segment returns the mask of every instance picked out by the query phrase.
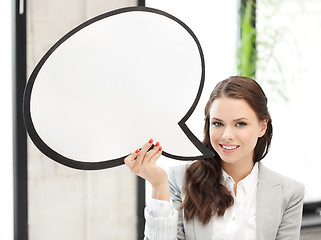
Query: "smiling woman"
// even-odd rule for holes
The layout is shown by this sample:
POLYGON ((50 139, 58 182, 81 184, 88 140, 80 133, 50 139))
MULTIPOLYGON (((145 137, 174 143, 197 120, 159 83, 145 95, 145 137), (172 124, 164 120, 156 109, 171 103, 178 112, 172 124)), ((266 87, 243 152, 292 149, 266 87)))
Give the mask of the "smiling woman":
MULTIPOLYGON (((221 169, 231 176, 234 183, 231 188, 236 196, 236 187, 239 182, 251 173, 254 164, 260 160, 267 154, 272 136, 272 128, 271 119, 267 107, 267 100, 260 86, 254 81, 248 78, 242 77, 231 77, 218 83, 210 96, 205 108, 204 138, 203 143, 216 154, 215 161, 199 161, 193 164, 195 168, 187 171, 191 178, 186 178, 186 186, 189 186, 189 182, 193 182, 197 178, 201 178, 210 189, 214 188, 213 197, 216 207, 210 207, 212 213, 216 211, 219 216, 223 216, 227 208, 233 204, 233 200, 231 196, 223 197, 227 191, 220 183, 221 179, 221 169), (206 169, 209 164, 216 170, 214 174, 216 181, 211 187, 210 178, 202 176, 202 171, 198 174, 193 174, 196 168, 206 169)), ((206 224, 214 214, 209 214, 201 221, 206 224)), ((193 195, 196 190, 196 187, 187 188, 193 195)), ((183 204, 190 201, 195 202, 187 196, 183 204)), ((201 202, 202 194, 198 197, 201 202)))
POLYGON ((272 136, 272 125, 270 115, 267 108, 267 99, 259 84, 250 78, 235 76, 218 83, 210 96, 205 108, 204 138, 203 144, 216 155, 213 157, 170 168, 167 173, 154 163, 160 156, 158 146, 148 152, 151 142, 146 143, 141 150, 130 155, 125 160, 126 165, 136 174, 149 181, 153 188, 152 200, 145 210, 146 223, 145 230, 146 239, 190 239, 196 237, 200 239, 229 239, 299 239, 302 214, 304 188, 302 184, 268 169, 260 162, 268 152, 272 136))

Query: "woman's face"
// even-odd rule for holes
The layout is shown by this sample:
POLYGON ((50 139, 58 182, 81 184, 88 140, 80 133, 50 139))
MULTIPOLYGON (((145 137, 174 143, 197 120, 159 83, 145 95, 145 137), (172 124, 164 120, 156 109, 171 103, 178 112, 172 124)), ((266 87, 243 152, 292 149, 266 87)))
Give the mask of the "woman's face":
POLYGON ((267 126, 267 121, 259 121, 255 112, 248 104, 245 100, 226 97, 220 97, 215 99, 210 109, 210 126, 209 131, 211 143, 216 152, 218 153, 222 160, 224 165, 237 163, 242 164, 253 164, 253 154, 258 138, 264 136, 267 126))

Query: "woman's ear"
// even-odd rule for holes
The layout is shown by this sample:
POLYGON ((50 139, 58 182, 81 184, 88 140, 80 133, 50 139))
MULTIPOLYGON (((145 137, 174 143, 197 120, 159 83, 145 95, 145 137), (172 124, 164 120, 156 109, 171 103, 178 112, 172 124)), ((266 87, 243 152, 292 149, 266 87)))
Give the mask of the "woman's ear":
POLYGON ((260 137, 264 136, 265 133, 267 129, 268 119, 267 119, 260 121, 259 138, 260 137))

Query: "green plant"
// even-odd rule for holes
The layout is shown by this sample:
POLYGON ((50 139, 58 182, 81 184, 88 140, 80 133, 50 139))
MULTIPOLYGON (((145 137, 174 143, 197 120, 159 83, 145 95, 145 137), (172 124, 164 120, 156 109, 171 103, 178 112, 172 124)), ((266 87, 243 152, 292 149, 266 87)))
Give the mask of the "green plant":
MULTIPOLYGON (((240 17, 240 39, 237 51, 237 57, 238 61, 237 68, 239 75, 249 77, 255 79, 263 85, 265 89, 269 89, 272 95, 280 96, 282 98, 286 101, 288 100, 287 91, 286 80, 283 73, 281 64, 276 56, 275 51, 276 45, 286 36, 291 38, 295 44, 295 38, 287 28, 283 27, 277 27, 272 24, 270 24, 273 13, 277 8, 278 1, 274 0, 261 0, 259 7, 264 7, 264 16, 261 15, 261 20, 263 18, 266 24, 262 30, 262 25, 258 35, 256 20, 257 11, 262 14, 263 10, 258 11, 257 7, 256 0, 241 0, 240 17), (258 72, 260 72, 259 80, 255 78, 258 72), (273 73, 275 77, 271 78, 271 73, 273 73), (265 74, 263 73, 269 71, 270 74, 265 74)), ((300 55, 298 51, 298 56, 300 55)))
POLYGON ((255 79, 256 65, 257 56, 256 45, 256 36, 255 19, 256 3, 252 0, 248 0, 246 1, 242 1, 241 7, 240 22, 240 43, 238 51, 239 58, 238 65, 238 69, 239 75, 250 77, 255 79))

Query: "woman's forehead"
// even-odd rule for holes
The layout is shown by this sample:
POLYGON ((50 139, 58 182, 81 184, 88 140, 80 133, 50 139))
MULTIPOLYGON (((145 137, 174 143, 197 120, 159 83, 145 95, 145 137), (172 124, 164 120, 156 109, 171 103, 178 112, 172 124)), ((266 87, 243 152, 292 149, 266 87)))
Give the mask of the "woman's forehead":
POLYGON ((216 99, 215 99, 212 104, 210 110, 210 118, 214 117, 223 120, 227 119, 228 120, 232 120, 244 118, 250 119, 253 118, 257 118, 256 114, 249 104, 243 99, 238 99, 227 97, 220 97, 216 99))

